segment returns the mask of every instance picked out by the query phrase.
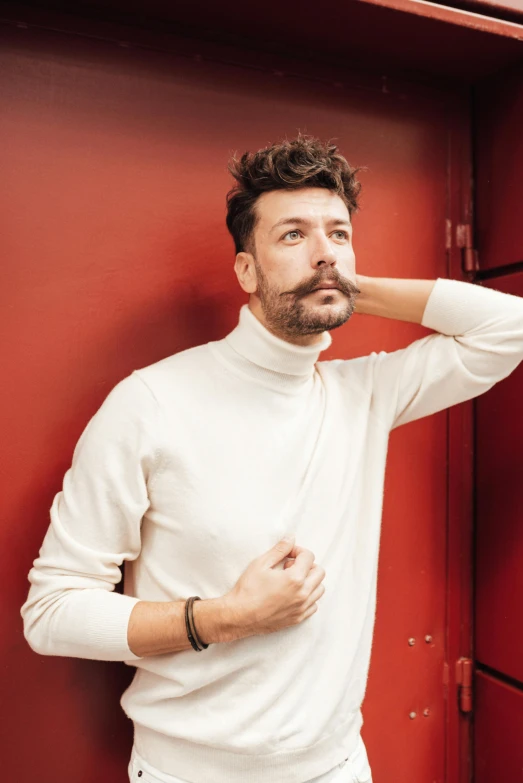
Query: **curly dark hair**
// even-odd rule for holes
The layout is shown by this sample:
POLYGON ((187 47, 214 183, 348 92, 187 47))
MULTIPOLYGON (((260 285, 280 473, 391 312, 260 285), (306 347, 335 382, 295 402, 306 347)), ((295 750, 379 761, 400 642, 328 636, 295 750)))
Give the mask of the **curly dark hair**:
POLYGON ((347 207, 350 216, 359 209, 358 196, 362 187, 355 175, 365 167, 353 168, 339 151, 336 145, 299 132, 297 138, 272 145, 253 153, 245 152, 239 160, 234 155, 229 162, 228 169, 235 179, 237 184, 227 193, 227 227, 234 241, 236 253, 244 251, 254 254, 254 231, 258 218, 255 208, 256 201, 262 193, 279 189, 291 190, 309 187, 321 187, 331 190, 341 197, 347 207))

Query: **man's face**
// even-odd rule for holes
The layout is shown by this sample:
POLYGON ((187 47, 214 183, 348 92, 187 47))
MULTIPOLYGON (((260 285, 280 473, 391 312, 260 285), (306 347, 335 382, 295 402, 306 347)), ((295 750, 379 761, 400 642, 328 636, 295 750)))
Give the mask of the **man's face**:
POLYGON ((255 248, 253 254, 244 252, 237 255, 235 267, 242 288, 251 294, 249 306, 262 323, 281 338, 300 344, 311 344, 318 341, 320 332, 342 326, 352 315, 356 297, 359 291, 356 285, 355 256, 352 244, 352 228, 347 207, 339 196, 324 188, 306 188, 298 190, 277 190, 262 194, 256 203, 256 211, 259 219, 254 231, 255 248), (336 288, 318 290, 321 285, 334 284, 336 288))

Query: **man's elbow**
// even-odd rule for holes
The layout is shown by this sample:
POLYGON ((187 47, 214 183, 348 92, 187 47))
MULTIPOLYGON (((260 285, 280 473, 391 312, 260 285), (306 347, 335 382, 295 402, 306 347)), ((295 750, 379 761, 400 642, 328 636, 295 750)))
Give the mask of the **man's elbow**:
POLYGON ((32 612, 26 612, 22 606, 22 618, 24 638, 31 649, 39 655, 57 655, 53 648, 52 641, 48 629, 44 628, 45 624, 42 617, 36 618, 32 612))
POLYGON ((54 655, 57 653, 52 649, 52 645, 47 634, 42 633, 35 623, 29 622, 24 622, 23 627, 23 635, 30 648, 36 653, 42 655, 54 655))
POLYGON ((29 646, 35 653, 48 656, 59 655, 58 646, 53 640, 53 636, 50 625, 53 608, 51 604, 44 607, 38 602, 34 603, 28 600, 21 608, 20 612, 22 619, 24 637, 29 646))

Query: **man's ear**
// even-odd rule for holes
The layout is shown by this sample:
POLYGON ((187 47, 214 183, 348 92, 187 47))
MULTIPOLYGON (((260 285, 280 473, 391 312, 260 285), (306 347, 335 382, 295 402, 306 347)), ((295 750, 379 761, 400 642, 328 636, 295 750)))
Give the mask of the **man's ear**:
POLYGON ((239 283, 243 290, 250 294, 255 293, 257 289, 257 280, 256 271, 252 254, 241 250, 236 256, 234 267, 239 283))

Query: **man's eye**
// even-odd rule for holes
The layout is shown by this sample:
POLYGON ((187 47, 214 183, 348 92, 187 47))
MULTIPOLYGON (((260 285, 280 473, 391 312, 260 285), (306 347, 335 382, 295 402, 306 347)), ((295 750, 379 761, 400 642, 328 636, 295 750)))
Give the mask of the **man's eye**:
MULTIPOLYGON (((301 235, 300 234, 299 230, 291 230, 285 234, 283 238, 285 239, 290 236, 291 240, 297 238, 301 235)), ((341 235, 341 237, 347 240, 349 239, 349 233, 342 230, 341 230, 333 232, 336 234, 341 235)))

